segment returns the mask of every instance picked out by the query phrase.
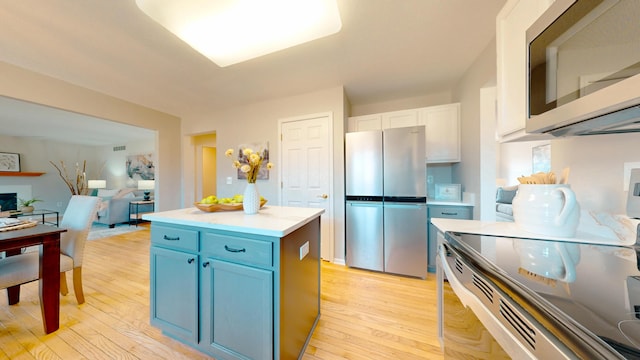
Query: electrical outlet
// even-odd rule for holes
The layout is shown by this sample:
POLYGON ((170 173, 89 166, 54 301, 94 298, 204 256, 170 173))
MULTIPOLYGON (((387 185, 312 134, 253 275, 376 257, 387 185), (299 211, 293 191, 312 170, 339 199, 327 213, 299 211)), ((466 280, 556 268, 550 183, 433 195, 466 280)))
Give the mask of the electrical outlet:
POLYGON ((624 164, 623 177, 623 191, 627 191, 629 190, 629 186, 631 169, 638 168, 640 168, 640 162, 625 162, 624 164))
POLYGON ((226 184, 231 185, 232 183, 232 177, 227 177, 226 180, 226 184))
POLYGON ((300 260, 302 260, 309 252, 309 242, 307 241, 301 246, 299 250, 300 252, 300 260))

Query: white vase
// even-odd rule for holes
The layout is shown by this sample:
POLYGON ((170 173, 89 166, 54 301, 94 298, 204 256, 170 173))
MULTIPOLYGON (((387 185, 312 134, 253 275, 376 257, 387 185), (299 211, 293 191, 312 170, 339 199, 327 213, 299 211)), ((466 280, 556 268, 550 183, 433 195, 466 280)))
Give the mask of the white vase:
POLYGON ((243 209, 246 214, 257 214, 260 207, 260 196, 257 187, 255 183, 247 183, 244 193, 243 198, 243 209))

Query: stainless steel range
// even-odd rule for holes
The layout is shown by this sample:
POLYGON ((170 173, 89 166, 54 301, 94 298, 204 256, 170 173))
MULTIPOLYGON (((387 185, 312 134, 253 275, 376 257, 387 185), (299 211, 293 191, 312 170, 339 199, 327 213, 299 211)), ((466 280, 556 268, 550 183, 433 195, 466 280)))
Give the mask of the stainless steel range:
POLYGON ((614 246, 477 235, 460 233, 447 233, 440 238, 438 263, 441 333, 446 358, 471 358, 610 359, 640 359, 640 246, 614 246))

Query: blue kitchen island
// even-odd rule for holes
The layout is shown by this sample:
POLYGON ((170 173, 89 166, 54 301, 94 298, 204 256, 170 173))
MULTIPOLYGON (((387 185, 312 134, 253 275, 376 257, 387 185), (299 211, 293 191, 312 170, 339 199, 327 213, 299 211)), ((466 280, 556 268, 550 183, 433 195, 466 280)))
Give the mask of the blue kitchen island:
POLYGON ((151 324, 161 329, 164 334, 188 344, 217 359, 296 359, 303 353, 320 315, 320 217, 323 209, 267 206, 254 215, 245 215, 242 211, 218 212, 206 212, 191 208, 146 214, 142 218, 151 222, 150 279, 150 310, 151 324))

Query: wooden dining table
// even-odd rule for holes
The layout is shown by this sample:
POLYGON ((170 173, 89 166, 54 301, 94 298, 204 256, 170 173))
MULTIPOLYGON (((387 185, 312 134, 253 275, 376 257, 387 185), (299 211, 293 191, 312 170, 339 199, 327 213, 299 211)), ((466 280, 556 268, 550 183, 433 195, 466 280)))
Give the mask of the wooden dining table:
MULTIPOLYGON (((60 234, 68 230, 42 224, 23 229, 4 231, 0 232, 0 251, 6 251, 7 256, 19 254, 23 248, 40 245, 39 254, 40 275, 39 288, 39 294, 45 334, 51 333, 59 328, 60 255, 60 234)), ((20 291, 20 285, 7 288, 8 296, 9 305, 19 303, 20 291)))

